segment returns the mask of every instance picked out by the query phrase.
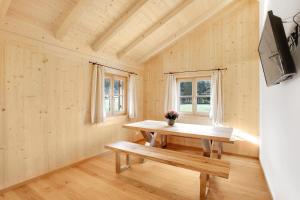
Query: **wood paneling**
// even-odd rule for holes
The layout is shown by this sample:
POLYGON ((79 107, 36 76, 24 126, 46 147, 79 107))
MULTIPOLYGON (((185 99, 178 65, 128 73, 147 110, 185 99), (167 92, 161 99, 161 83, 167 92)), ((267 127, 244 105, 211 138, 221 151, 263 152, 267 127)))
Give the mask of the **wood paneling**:
MULTIPOLYGON (((13 35, 1 34, 0 45, 0 104, 1 108, 0 123, 0 189, 45 173, 52 170, 100 153, 104 151, 104 144, 121 139, 133 140, 133 133, 122 128, 122 124, 128 122, 127 117, 123 116, 109 119, 103 124, 90 125, 90 91, 92 67, 88 63, 90 57, 49 45, 13 35)), ((143 80, 143 70, 129 69, 139 73, 138 80, 138 94, 142 94, 143 80)), ((142 95, 139 95, 139 116, 141 119, 143 107, 142 95)))
MULTIPOLYGON (((20 187, 6 192, 0 195, 0 200, 10 200, 39 199, 51 200, 55 199, 64 200, 72 200, 76 199, 85 200, 99 199, 104 200, 118 200, 123 199, 142 200, 176 200, 180 199, 189 200, 194 200, 199 199, 199 173, 192 171, 155 162, 147 161, 143 164, 133 164, 131 170, 124 171, 121 175, 115 176, 114 159, 114 154, 98 157, 68 168, 40 178, 20 187)), ((209 200, 272 200, 258 160, 234 156, 223 155, 223 159, 231 162, 231 169, 229 179, 214 177, 210 178, 210 189, 207 198, 209 200)), ((196 155, 202 154, 196 149, 188 149, 177 146, 168 146, 173 150, 180 151, 196 155)), ((125 162, 124 157, 122 157, 122 162, 125 162)), ((132 160, 137 161, 134 157, 132 160)))
POLYGON ((86 49, 93 51, 91 47, 94 46, 98 50, 98 45, 92 45, 99 38, 99 43, 102 48, 98 53, 114 56, 128 45, 132 46, 132 50, 121 59, 134 63, 140 60, 169 37, 173 37, 179 30, 183 29, 194 21, 200 18, 205 19, 205 15, 211 11, 220 4, 222 4, 223 0, 192 0, 191 4, 177 13, 177 8, 181 8, 185 0, 150 0, 144 5, 132 16, 126 20, 117 21, 123 17, 121 16, 132 15, 128 10, 138 3, 141 4, 144 2, 137 0, 88 0, 87 2, 76 0, 50 0, 30 0, 26 1, 20 0, 13 0, 1 28, 7 31, 20 32, 36 39, 44 39, 46 34, 49 41, 53 40, 57 42, 63 37, 63 42, 65 46, 72 46, 76 49, 86 49), (41 29, 33 34, 31 26, 41 29), (132 45, 136 38, 141 38, 132 45), (60 21, 63 25, 59 29, 60 21), (54 37, 56 31, 58 38, 54 37), (162 20, 165 15, 167 20, 162 20), (111 26, 116 28, 110 30, 111 26), (172 10, 175 10, 173 14, 172 10))
MULTIPOLYGON (((163 119, 163 109, 165 92, 164 87, 165 81, 164 72, 215 68, 222 66, 228 69, 224 74, 223 84, 224 92, 225 124, 233 127, 239 129, 246 134, 257 137, 259 124, 258 115, 259 99, 258 76, 258 56, 257 52, 258 40, 258 1, 248 0, 233 7, 228 8, 222 12, 216 17, 199 26, 195 30, 176 42, 176 43, 149 61, 145 63, 145 87, 144 94, 145 98, 144 111, 146 119, 154 119, 158 120, 163 119)), ((234 145, 225 145, 225 151, 247 155, 257 156, 258 152, 258 146, 245 141, 239 141, 234 145)), ((181 121, 192 123, 210 123, 210 120, 204 117, 200 118, 194 117, 181 117, 181 121)), ((182 144, 195 146, 199 146, 199 141, 178 138, 174 138, 170 141, 182 144)))
POLYGON ((0 23, 2 23, 2 21, 6 14, 8 10, 11 3, 11 0, 0 0, 0 23))

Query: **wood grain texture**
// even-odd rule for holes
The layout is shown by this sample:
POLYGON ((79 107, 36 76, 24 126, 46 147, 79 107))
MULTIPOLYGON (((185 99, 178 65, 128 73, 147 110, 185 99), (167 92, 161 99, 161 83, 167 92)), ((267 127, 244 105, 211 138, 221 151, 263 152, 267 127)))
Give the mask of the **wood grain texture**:
POLYGON ((8 10, 11 3, 11 0, 0 0, 0 23, 2 23, 3 19, 6 15, 8 10))
MULTIPOLYGON (((144 107, 145 119, 156 120, 163 120, 164 115, 163 110, 165 91, 165 79, 164 72, 206 69, 221 67, 227 67, 227 71, 223 73, 224 105, 224 114, 225 124, 241 131, 247 136, 254 137, 258 137, 259 119, 259 115, 258 111, 259 105, 258 55, 257 51, 258 41, 258 1, 246 0, 238 4, 223 11, 217 16, 198 27, 193 31, 179 40, 172 46, 162 52, 157 56, 145 63, 145 87, 144 92, 145 100, 144 107)), ((252 156, 258 156, 258 146, 245 140, 235 142, 235 145, 224 145, 224 151, 252 156)), ((186 116, 180 116, 178 122, 202 124, 211 124, 210 120, 204 117, 186 116)), ((169 142, 177 143, 184 145, 199 146, 199 140, 185 139, 174 137, 170 137, 169 142)), ((206 76, 211 75, 208 73, 187 73, 181 75, 181 78, 192 76, 206 76)))
POLYGON ((208 174, 225 178, 229 177, 230 166, 229 162, 216 159, 213 159, 201 156, 190 156, 190 154, 162 149, 159 148, 146 146, 129 142, 123 141, 118 142, 106 145, 104 146, 107 148, 118 153, 121 152, 127 153, 131 155, 140 156, 147 159, 159 162, 170 165, 205 173, 208 174))
POLYGON ((194 138, 203 139, 201 138, 212 140, 233 143, 232 136, 233 130, 232 128, 218 127, 209 126, 205 125, 193 124, 177 123, 173 126, 170 126, 164 121, 146 120, 144 121, 140 121, 123 125, 123 127, 139 131, 154 132, 163 135, 170 135, 190 138, 194 138))
MULTIPOLYGON (((0 194, 0 200, 22 200, 26 199, 47 200, 59 199, 64 200, 78 199, 85 200, 97 199, 100 197, 104 200, 108 199, 110 200, 131 199, 138 200, 142 199, 147 200, 177 200, 181 199, 190 200, 194 200, 199 199, 199 173, 197 172, 167 165, 151 161, 147 161, 143 164, 133 164, 131 170, 124 171, 121 175, 115 175, 115 158, 113 153, 108 155, 95 158, 67 169, 62 170, 38 179, 18 188, 0 194)), ((269 192, 260 167, 258 160, 233 156, 224 155, 223 159, 230 162, 232 168, 229 179, 214 177, 210 178, 210 189, 207 198, 209 200, 272 200, 269 192)), ((183 152, 187 152, 193 155, 201 155, 198 149, 187 148, 169 145, 168 148, 183 152)), ((124 156, 121 161, 124 161, 124 156)), ((138 158, 133 158, 134 161, 138 158)))
MULTIPOLYGON (((92 53, 96 55, 103 55, 116 58, 117 53, 141 35, 147 30, 162 19, 178 6, 182 4, 183 0, 151 0, 137 10, 139 10, 129 20, 125 20, 118 22, 122 16, 128 14, 130 9, 136 4, 144 2, 140 0, 120 0, 116 1, 112 0, 88 0, 86 5, 81 4, 84 0, 80 1, 70 0, 50 0, 29 0, 25 1, 21 0, 14 0, 9 8, 6 16, 0 28, 10 32, 14 32, 48 42, 61 44, 65 47, 92 53), (101 50, 95 52, 91 47, 97 38, 101 38, 101 50), (55 37, 55 33, 61 23, 63 23, 57 34, 59 38, 55 37), (63 41, 60 40, 61 36, 63 41)), ((140 59, 163 41, 172 36, 191 22, 218 6, 224 0, 192 0, 191 4, 172 17, 165 23, 158 29, 141 42, 121 60, 127 63, 137 64, 140 59)))
POLYGON ((55 32, 56 39, 57 38, 61 40, 68 32, 72 25, 74 25, 76 22, 82 15, 87 5, 88 0, 79 0, 76 4, 65 17, 60 23, 57 28, 55 32))
POLYGON ((156 31, 166 23, 170 20, 182 10, 193 2, 193 0, 185 0, 168 13, 165 16, 150 27, 144 32, 124 48, 117 53, 118 57, 122 57, 125 55, 132 49, 140 43, 146 38, 156 31))
POLYGON ((165 38, 167 39, 162 42, 161 42, 156 46, 158 47, 153 48, 138 61, 139 63, 143 63, 162 51, 176 41, 188 33, 193 30, 198 26, 199 26, 203 23, 216 16, 226 8, 233 5, 236 1, 234 0, 224 0, 224 1, 216 6, 212 9, 207 11, 201 15, 196 19, 193 20, 180 29, 174 33, 173 33, 171 37, 165 38))
MULTIPOLYGON (((73 52, 51 46, 43 43, 39 43, 19 37, 0 37, 0 102, 1 106, 0 123, 0 188, 4 188, 32 178, 77 161, 104 152, 104 144, 122 139, 132 140, 134 133, 122 128, 122 123, 128 123, 127 117, 123 116, 107 119, 104 124, 90 125, 90 92, 92 68, 88 65, 89 58, 73 52)), ((138 82, 138 94, 142 94, 143 79, 142 71, 134 70, 139 73, 138 82)), ((141 116, 143 107, 141 103, 139 110, 141 116)), ((142 96, 138 95, 139 102, 142 102, 142 96)))
POLYGON ((96 51, 97 51, 111 38, 127 24, 131 17, 133 17, 147 2, 147 0, 138 0, 136 3, 123 14, 122 14, 120 18, 115 21, 109 28, 108 30, 107 30, 103 33, 101 33, 100 37, 96 39, 92 46, 92 48, 96 51))

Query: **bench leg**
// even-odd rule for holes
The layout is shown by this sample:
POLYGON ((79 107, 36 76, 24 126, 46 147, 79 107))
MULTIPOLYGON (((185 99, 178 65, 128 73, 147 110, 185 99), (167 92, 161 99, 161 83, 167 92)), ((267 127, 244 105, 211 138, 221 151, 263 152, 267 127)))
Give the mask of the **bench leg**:
POLYGON ((126 165, 123 165, 122 167, 121 162, 121 152, 116 151, 115 154, 116 161, 115 162, 115 169, 117 174, 119 174, 125 170, 129 168, 130 168, 130 158, 129 154, 126 154, 126 165))
POLYGON ((200 176, 200 200, 205 200, 208 192, 208 187, 209 175, 204 173, 201 173, 200 176))
POLYGON ((120 152, 115 152, 115 169, 117 174, 119 174, 121 171, 121 163, 120 156, 120 152))
POLYGON ((167 135, 163 135, 159 136, 161 137, 161 148, 166 148, 167 146, 167 135))

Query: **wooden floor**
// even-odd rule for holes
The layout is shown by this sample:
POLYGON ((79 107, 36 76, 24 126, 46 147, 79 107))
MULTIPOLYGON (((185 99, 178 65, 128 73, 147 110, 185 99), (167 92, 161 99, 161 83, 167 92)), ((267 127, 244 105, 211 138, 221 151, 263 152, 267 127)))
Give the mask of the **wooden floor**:
MULTIPOLYGON (((119 175, 115 175, 114 159, 114 155, 110 153, 84 162, 75 166, 64 169, 38 179, 18 188, 6 192, 0 195, 0 200, 95 200, 99 199, 104 200, 129 200, 133 199, 154 200, 169 200, 174 199, 195 200, 199 200, 199 174, 195 172, 146 160, 145 164, 134 164, 131 169, 125 171, 119 175)), ((211 178, 208 200, 266 200, 271 199, 258 160, 254 159, 228 155, 224 155, 222 159, 229 160, 231 163, 230 179, 225 179, 214 177, 211 178)), ((188 151, 191 153, 200 153, 194 149, 179 146, 169 145, 169 149, 175 149, 181 151, 188 151)))

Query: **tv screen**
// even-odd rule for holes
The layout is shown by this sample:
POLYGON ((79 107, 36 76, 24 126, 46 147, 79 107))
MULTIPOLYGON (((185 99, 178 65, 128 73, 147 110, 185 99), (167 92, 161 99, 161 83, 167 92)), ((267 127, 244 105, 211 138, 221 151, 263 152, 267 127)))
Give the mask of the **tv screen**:
POLYGON ((269 11, 267 16, 261 37, 259 45, 259 53, 262 66, 267 86, 275 85, 289 78, 296 73, 296 69, 290 50, 286 36, 281 18, 273 15, 272 11, 269 11))

